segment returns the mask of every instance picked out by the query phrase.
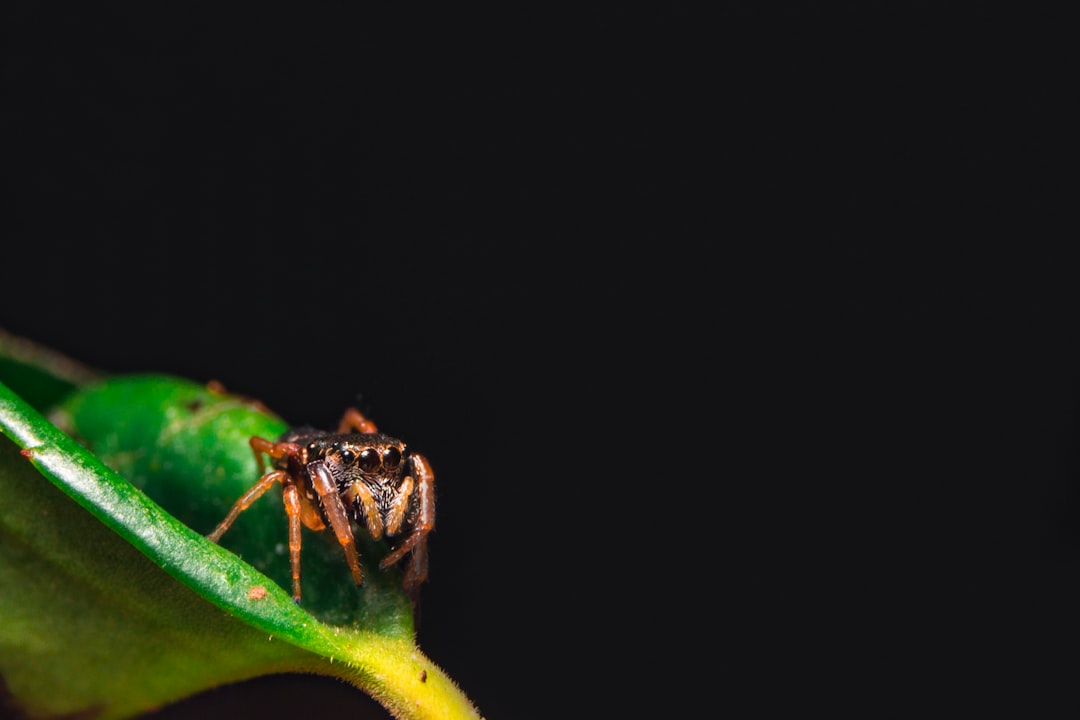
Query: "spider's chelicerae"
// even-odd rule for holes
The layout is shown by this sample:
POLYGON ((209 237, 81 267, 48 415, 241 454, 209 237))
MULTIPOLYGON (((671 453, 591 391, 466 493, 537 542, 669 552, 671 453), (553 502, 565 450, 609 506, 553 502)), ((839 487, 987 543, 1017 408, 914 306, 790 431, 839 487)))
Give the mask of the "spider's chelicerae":
POLYGON ((428 575, 427 536, 434 526, 434 474, 428 461, 422 455, 409 451, 402 441, 378 432, 374 423, 352 407, 345 412, 335 434, 310 428, 290 429, 276 443, 256 436, 249 439, 262 477, 238 499, 222 522, 207 538, 216 543, 241 513, 278 481, 283 485, 283 499, 288 521, 293 600, 301 602, 301 523, 316 532, 330 527, 342 547, 352 576, 358 586, 363 582, 351 521, 364 525, 373 540, 405 533, 404 539, 379 563, 383 569, 411 554, 403 578, 404 588, 412 597, 428 575), (273 465, 268 472, 262 455, 270 456, 273 465))

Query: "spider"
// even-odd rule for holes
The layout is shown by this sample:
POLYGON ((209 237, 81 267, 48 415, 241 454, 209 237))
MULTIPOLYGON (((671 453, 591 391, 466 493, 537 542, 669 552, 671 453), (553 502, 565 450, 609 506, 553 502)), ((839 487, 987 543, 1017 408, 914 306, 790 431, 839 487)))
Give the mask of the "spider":
POLYGON ((301 600, 301 523, 316 532, 330 527, 343 549, 349 569, 357 586, 364 582, 350 520, 363 524, 374 541, 406 531, 405 539, 382 560, 379 568, 387 568, 411 553, 403 578, 403 587, 412 598, 428 574, 427 536, 434 526, 434 474, 428 461, 420 454, 410 452, 402 441, 378 432, 375 424, 354 408, 346 409, 335 434, 308 427, 288 429, 276 443, 254 435, 249 441, 262 477, 236 501, 224 519, 207 537, 216 544, 238 516, 278 481, 283 485, 283 500, 288 520, 293 599, 298 605, 301 600), (262 455, 270 456, 273 465, 268 472, 262 455))

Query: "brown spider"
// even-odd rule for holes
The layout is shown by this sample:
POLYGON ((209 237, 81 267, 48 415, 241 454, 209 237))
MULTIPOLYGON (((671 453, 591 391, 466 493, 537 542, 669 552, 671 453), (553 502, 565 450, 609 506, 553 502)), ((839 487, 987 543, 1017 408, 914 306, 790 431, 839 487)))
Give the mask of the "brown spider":
POLYGON ((410 452, 402 441, 378 432, 374 423, 352 407, 344 413, 336 434, 305 427, 288 430, 276 443, 256 436, 249 439, 261 474, 260 480, 239 498, 208 539, 216 543, 237 517, 274 484, 281 481, 288 526, 293 599, 299 604, 301 597, 300 567, 301 523, 318 532, 330 526, 342 547, 355 583, 362 586, 363 578, 350 519, 365 525, 374 541, 407 530, 407 537, 379 563, 382 569, 394 564, 412 552, 402 580, 405 591, 413 597, 428 573, 427 536, 434 526, 434 474, 428 461, 422 455, 410 452), (263 454, 272 458, 272 469, 266 473, 263 454))

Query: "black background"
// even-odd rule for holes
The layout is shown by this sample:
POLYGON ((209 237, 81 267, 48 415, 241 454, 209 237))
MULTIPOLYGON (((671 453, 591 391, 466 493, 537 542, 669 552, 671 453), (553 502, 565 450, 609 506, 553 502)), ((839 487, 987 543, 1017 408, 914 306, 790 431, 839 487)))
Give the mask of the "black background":
MULTIPOLYGON (((805 8, 726 3, 709 19, 674 5, 643 10, 586 8, 564 14, 457 7, 407 16, 340 10, 50 10, 19 3, 4 26, 2 326, 109 372, 166 371, 258 397, 292 423, 331 426, 351 403, 431 458, 439 483, 438 519, 418 641, 491 719, 613 713, 620 708, 666 716, 704 701, 766 714, 790 705, 875 712, 921 707, 944 690, 950 707, 1046 701, 1069 667, 1039 660, 1074 647, 1080 529, 1076 441, 1075 283, 1054 218, 1065 202, 1060 126, 1071 103, 1055 83, 1066 51, 1045 24, 942 4, 805 8)), ((368 698, 328 679, 277 677, 218 690, 161 711, 162 719, 250 714, 271 718, 342 709, 357 716, 384 716, 368 698)))

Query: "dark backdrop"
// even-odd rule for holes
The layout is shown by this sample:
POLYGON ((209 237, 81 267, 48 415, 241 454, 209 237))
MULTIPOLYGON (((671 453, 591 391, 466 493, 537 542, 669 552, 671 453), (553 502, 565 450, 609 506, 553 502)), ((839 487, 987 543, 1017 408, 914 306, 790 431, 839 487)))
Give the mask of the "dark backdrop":
MULTIPOLYGON (((4 32, 2 326, 110 372, 155 370, 210 381, 261 399, 289 421, 329 427, 354 402, 433 461, 440 499, 418 642, 493 719, 612 713, 618 707, 668 717, 703 694, 722 711, 749 702, 763 715, 792 704, 880 714, 945 690, 961 710, 980 700, 1031 700, 1014 684, 1025 659, 1070 643, 1080 537, 1076 441, 1074 282, 1049 220, 1064 203, 1058 130, 1065 100, 1053 89, 1065 46, 1020 18, 929 4, 815 8, 726 4, 710 19, 673 5, 643 10, 589 8, 566 14, 457 8, 408 16, 335 10, 49 10, 24 2, 9 10, 4 32)), ((379 717, 380 708, 344 686, 313 678, 271 678, 213 692, 161 712, 163 719, 249 712, 270 718, 335 708, 379 717)), ((1060 665, 1038 674, 1056 685, 1060 665)))

